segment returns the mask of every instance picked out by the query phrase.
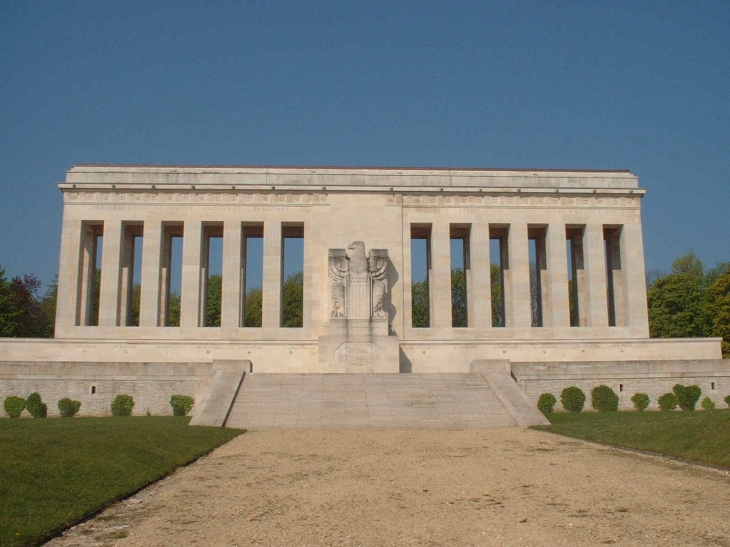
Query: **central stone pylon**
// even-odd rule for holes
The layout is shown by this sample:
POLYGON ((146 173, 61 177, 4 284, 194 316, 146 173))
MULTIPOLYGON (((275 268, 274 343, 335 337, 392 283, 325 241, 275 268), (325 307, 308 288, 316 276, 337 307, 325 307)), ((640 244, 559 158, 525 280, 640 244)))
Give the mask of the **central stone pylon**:
POLYGON ((333 373, 399 373, 399 341, 397 336, 390 334, 388 309, 389 295, 387 272, 389 265, 388 251, 384 249, 372 249, 366 256, 364 243, 356 240, 346 249, 330 249, 328 266, 330 282, 330 320, 327 326, 329 334, 319 337, 319 360, 324 370, 333 373))

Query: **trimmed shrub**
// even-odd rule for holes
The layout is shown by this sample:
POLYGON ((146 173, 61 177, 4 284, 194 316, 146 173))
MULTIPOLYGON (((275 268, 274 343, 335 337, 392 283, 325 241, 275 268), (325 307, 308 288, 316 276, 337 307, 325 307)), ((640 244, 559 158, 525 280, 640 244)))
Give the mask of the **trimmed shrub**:
POLYGON ((677 397, 672 393, 666 393, 658 398, 658 403, 660 410, 665 411, 671 411, 677 409, 677 397))
POLYGON ((705 397, 702 401, 701 405, 704 410, 710 411, 714 411, 715 409, 715 404, 709 397, 705 397))
POLYGON ((26 402, 23 398, 15 396, 8 396, 4 401, 4 409, 10 418, 18 418, 26 406, 26 402))
POLYGON ((554 395, 550 393, 542 393, 539 398, 537 405, 539 410, 544 414, 548 414, 553 412, 555 405, 557 401, 554 395))
POLYGON ((116 396, 111 405, 112 416, 131 416, 134 405, 135 404, 132 396, 124 394, 121 394, 116 396))
POLYGON ((35 418, 45 418, 47 415, 47 406, 44 402, 43 404, 40 394, 34 391, 26 400, 26 410, 35 418))
POLYGON ((673 391, 677 399, 678 406, 683 410, 694 410, 697 403, 701 395, 701 390, 697 385, 683 386, 679 384, 675 384, 673 387, 673 391))
POLYGON ((184 416, 188 414, 192 408, 194 404, 194 400, 192 396, 176 394, 171 396, 170 401, 173 411, 174 416, 184 416))
POLYGON ((644 393, 637 393, 632 396, 631 400, 634 406, 637 411, 643 411, 648 407, 650 403, 650 399, 648 395, 644 393))
POLYGON ((560 398, 564 409, 570 412, 582 412, 586 397, 583 391, 577 387, 571 386, 562 390, 560 398))
POLYGON ((81 402, 76 400, 72 400, 69 398, 64 398, 58 401, 58 406, 61 417, 71 418, 75 416, 78 412, 81 406, 81 402))
POLYGON ((730 407, 730 395, 729 395, 724 398, 724 402, 730 407))
POLYGON ((600 412, 614 412, 618 410, 619 398, 617 394, 609 387, 605 385, 601 385, 594 388, 591 393, 592 397, 592 407, 600 412))

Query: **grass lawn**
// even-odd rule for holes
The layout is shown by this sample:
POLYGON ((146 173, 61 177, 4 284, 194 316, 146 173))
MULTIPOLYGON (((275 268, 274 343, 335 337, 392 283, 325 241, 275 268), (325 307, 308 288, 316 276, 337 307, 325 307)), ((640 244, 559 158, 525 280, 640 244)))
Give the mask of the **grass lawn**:
POLYGON ((717 410, 710 412, 706 411, 646 412, 564 413, 546 415, 552 425, 533 427, 536 429, 627 448, 642 450, 702 463, 730 468, 730 410, 717 410))
POLYGON ((77 418, 67 419, 58 418, 38 419, 0 419, 0 547, 31 545, 80 518, 164 476, 240 434, 241 430, 200 427, 188 427, 189 417, 77 418))

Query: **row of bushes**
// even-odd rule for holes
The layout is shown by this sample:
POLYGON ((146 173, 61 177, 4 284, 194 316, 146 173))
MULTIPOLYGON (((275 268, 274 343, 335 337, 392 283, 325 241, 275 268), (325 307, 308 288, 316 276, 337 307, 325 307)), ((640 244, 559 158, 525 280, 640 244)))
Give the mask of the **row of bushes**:
MULTIPOLYGON (((673 387, 673 392, 664 394, 658 398, 657 402, 661 410, 666 411, 674 410, 678 407, 684 410, 694 410, 702 392, 698 385, 684 386, 677 384, 673 387)), ((599 412, 618 411, 619 397, 611 388, 605 385, 596 386, 591 392, 592 407, 599 412)), ((569 412, 582 412, 586 399, 586 395, 579 387, 571 386, 562 390, 560 397, 561 403, 564 409, 569 412)), ((552 413, 557 400, 552 393, 542 393, 539 398, 537 405, 539 410, 545 414, 552 413)), ((642 411, 649 407, 651 401, 649 396, 644 393, 637 393, 630 397, 636 411, 642 411)), ((702 400, 701 406, 706 410, 715 410, 715 404, 708 396, 702 400)), ((730 394, 723 399, 730 407, 730 394)))
MULTIPOLYGON (((32 393, 27 399, 16 396, 10 396, 5 399, 4 404, 5 411, 10 418, 18 418, 25 409, 35 418, 45 418, 47 414, 47 404, 42 402, 40 393, 32 393)), ((125 394, 116 396, 111 405, 112 416, 130 416, 135 403, 133 397, 125 394)), ((185 395, 172 395, 170 401, 174 416, 185 416, 190 412, 194 404, 193 397, 185 395)), ((58 407, 61 417, 74 417, 80 410, 81 402, 67 398, 64 398, 58 401, 58 407)))

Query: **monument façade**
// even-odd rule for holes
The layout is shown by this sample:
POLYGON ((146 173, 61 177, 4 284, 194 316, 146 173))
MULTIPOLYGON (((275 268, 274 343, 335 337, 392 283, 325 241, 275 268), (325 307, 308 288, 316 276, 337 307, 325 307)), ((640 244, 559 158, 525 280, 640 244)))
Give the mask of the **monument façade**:
POLYGON ((194 393, 198 402, 208 399, 217 373, 239 370, 258 373, 465 373, 474 362, 508 362, 510 374, 533 402, 540 393, 574 385, 589 390, 600 382, 611 386, 621 397, 621 408, 630 408, 629 396, 640 390, 655 398, 676 383, 697 383, 710 398, 728 388, 729 367, 721 360, 720 339, 649 339, 640 202, 645 192, 630 171, 294 167, 77 165, 59 185, 64 202, 55 340, 0 340, 0 396, 38 391, 50 402, 66 396, 83 401, 82 414, 104 414, 115 393, 134 393, 138 412, 167 413, 170 393, 194 393), (284 251, 288 237, 303 240, 303 303, 301 328, 284 327, 282 300, 284 251), (253 238, 263 239, 261 326, 246 326, 247 244, 253 238), (425 246, 428 287, 428 327, 415 326, 412 314, 412 246, 415 239, 425 246), (206 325, 206 302, 211 238, 222 238, 222 307, 219 327, 206 325), (466 282, 466 324, 455 327, 452 320, 451 241, 460 239, 466 282), (170 326, 171 278, 177 273, 180 278, 180 326, 170 326), (136 268, 141 286, 139 324, 132 320, 132 291, 136 268), (182 242, 181 272, 172 272, 172 242, 182 242), (499 302, 493 302, 491 263, 499 263, 499 302), (100 254, 101 284, 95 288, 95 269, 100 254), (499 322, 493 318, 495 305, 500 305, 499 322), (98 289, 98 316, 92 302, 98 289))

